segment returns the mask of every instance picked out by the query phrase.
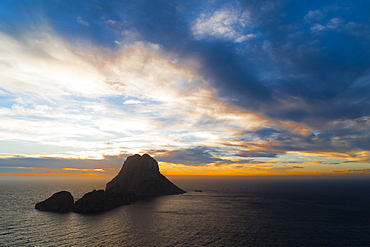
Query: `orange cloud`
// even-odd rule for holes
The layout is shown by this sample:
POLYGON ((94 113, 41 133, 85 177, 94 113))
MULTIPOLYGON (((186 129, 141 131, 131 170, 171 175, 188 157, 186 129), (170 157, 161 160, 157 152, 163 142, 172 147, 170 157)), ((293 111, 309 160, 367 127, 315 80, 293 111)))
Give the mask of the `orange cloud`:
POLYGON ((43 171, 47 171, 49 172, 41 173, 11 173, 0 173, 0 176, 33 176, 37 175, 46 176, 81 176, 98 177, 102 177, 106 176, 98 174, 92 172, 105 172, 105 170, 103 169, 98 168, 94 169, 88 169, 70 168, 66 168, 56 169, 41 167, 4 167, 6 168, 17 169, 36 170, 43 171), (72 171, 91 172, 89 173, 81 173, 77 174, 73 173, 64 173, 60 171, 72 171))
POLYGON ((0 173, 0 176, 74 176, 91 177, 105 177, 105 175, 100 175, 93 173, 76 174, 64 173, 0 173))
POLYGON ((296 122, 286 121, 279 125, 281 126, 292 130, 293 131, 302 135, 306 135, 312 133, 312 130, 308 127, 302 124, 294 123, 296 122))
POLYGON ((10 166, 4 168, 18 169, 22 169, 33 170, 38 170, 53 171, 58 171, 55 169, 50 168, 38 167, 8 167, 10 166))
POLYGON ((329 172, 336 173, 370 173, 370 168, 365 168, 363 169, 350 169, 331 171, 329 172))
POLYGON ((92 169, 88 169, 72 168, 61 168, 61 170, 72 171, 77 171, 90 172, 88 171, 95 172, 105 172, 105 170, 100 168, 92 169))
POLYGON ((287 153, 301 155, 313 157, 321 157, 335 159, 346 159, 349 161, 360 161, 366 163, 370 163, 370 152, 366 151, 356 152, 346 153, 342 152, 326 151, 290 151, 287 153))

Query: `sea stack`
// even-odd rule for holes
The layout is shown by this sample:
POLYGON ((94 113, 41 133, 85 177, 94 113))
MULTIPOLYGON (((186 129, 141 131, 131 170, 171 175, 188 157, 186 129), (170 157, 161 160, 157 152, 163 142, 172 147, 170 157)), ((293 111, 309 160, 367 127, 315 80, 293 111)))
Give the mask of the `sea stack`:
POLYGON ((129 204, 134 201, 137 197, 169 195, 187 193, 175 185, 160 173, 157 161, 147 154, 141 155, 136 154, 127 158, 117 176, 107 183, 105 190, 94 190, 85 194, 84 196, 75 202, 70 192, 64 191, 56 193, 44 201, 36 204, 34 208, 44 211, 66 212, 71 211, 78 213, 89 213, 108 210, 120 206, 129 204))
POLYGON ((43 201, 36 204, 35 208, 41 211, 49 211, 62 213, 67 212, 71 210, 74 204, 74 200, 73 197, 70 192, 66 191, 62 191, 55 193, 49 198, 43 201))
POLYGON ((106 193, 113 193, 132 192, 139 197, 146 196, 152 196, 169 195, 187 193, 175 185, 160 173, 157 161, 147 154, 141 156, 137 154, 127 158, 117 176, 110 181, 106 186, 106 193))

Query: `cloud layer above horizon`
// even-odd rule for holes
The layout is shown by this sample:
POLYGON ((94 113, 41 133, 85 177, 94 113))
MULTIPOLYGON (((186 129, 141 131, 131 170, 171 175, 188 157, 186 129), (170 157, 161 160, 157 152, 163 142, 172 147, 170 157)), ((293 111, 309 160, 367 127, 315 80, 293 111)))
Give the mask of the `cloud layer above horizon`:
POLYGON ((167 174, 261 175, 369 174, 370 153, 370 20, 367 11, 370 7, 370 2, 364 1, 233 1, 41 1, 3 1, 0 5, 0 175, 42 173, 100 175, 119 168, 125 156, 137 153, 149 153, 158 160, 162 170, 167 174))

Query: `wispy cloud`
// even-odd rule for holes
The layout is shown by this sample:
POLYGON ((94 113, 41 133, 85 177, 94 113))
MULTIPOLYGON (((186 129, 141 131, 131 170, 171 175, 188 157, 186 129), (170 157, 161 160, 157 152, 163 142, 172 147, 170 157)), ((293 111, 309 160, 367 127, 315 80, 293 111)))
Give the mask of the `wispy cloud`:
POLYGON ((142 104, 143 102, 139 100, 125 100, 123 103, 123 104, 134 105, 138 104, 142 104))
POLYGON ((75 168, 63 168, 60 170, 71 171, 79 171, 86 172, 90 171, 95 172, 105 172, 105 170, 100 168, 89 169, 75 168))
POLYGON ((36 32, 26 32, 20 37, 16 37, 0 32, 2 59, 7 62, 1 64, 3 89, 11 93, 30 94, 31 97, 37 95, 39 100, 44 99, 50 101, 66 96, 73 95, 87 97, 97 97, 117 94, 117 92, 109 87, 104 82, 104 75, 88 61, 69 48, 68 44, 52 32, 48 27, 44 30, 36 32))
POLYGON ((89 23, 83 20, 82 17, 78 16, 76 19, 77 23, 83 26, 84 26, 88 27, 89 25, 89 23))
POLYGON ((322 20, 325 16, 326 15, 322 12, 324 11, 318 10, 309 10, 309 12, 304 16, 304 20, 309 22, 314 21, 322 20))
POLYGON ((338 170, 330 171, 333 173, 350 173, 348 174, 355 173, 370 173, 370 169, 366 169, 367 168, 363 169, 350 169, 342 170, 338 170))

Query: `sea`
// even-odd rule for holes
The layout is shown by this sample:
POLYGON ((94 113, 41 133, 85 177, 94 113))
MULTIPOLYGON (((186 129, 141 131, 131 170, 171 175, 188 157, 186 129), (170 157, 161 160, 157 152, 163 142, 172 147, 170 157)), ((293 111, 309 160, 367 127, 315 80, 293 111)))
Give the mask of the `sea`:
POLYGON ((188 192, 184 194, 141 199, 130 205, 122 206, 109 211, 92 214, 42 212, 34 209, 34 204, 50 197, 53 193, 63 190, 70 191, 77 200, 85 193, 95 189, 103 189, 108 180, 91 178, 87 179, 73 178, 44 179, 9 177, 0 178, 0 246, 347 246, 370 246, 370 177, 190 177, 173 176, 168 179, 188 192))

